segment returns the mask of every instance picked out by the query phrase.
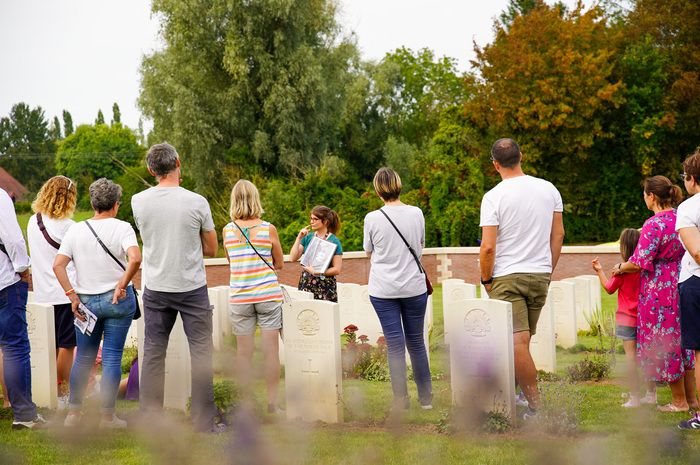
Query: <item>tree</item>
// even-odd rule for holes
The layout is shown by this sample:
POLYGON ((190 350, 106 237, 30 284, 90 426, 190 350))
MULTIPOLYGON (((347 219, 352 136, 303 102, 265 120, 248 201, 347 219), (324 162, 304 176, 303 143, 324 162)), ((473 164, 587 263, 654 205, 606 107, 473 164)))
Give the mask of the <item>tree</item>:
POLYGON ((101 110, 101 108, 98 112, 97 117, 95 121, 95 125, 104 125, 105 123, 104 116, 101 110))
POLYGON ((164 49, 144 58, 141 69, 142 87, 139 104, 143 112, 154 121, 153 138, 172 142, 194 171, 201 192, 214 192, 220 182, 217 175, 224 166, 257 164, 269 172, 297 174, 310 167, 317 166, 335 138, 349 76, 347 70, 348 64, 357 54, 355 45, 339 36, 339 28, 335 20, 335 4, 328 0, 275 1, 217 0, 182 2, 174 0, 155 0, 152 12, 161 16, 164 49))
POLYGON ((57 116, 54 116, 54 117, 49 127, 49 136, 52 141, 57 141, 61 139, 61 129, 60 122, 57 116))
POLYGON ((71 114, 67 110, 63 110, 62 117, 63 115, 63 120, 64 136, 66 137, 70 135, 74 132, 74 128, 71 114))
POLYGON ((110 126, 103 124, 92 125, 80 125, 73 134, 65 138, 59 145, 56 157, 56 166, 59 172, 77 181, 80 194, 84 196, 90 183, 96 179, 102 177, 114 180, 130 167, 136 166, 144 157, 146 151, 138 144, 135 134, 129 128, 120 125, 110 126))
POLYGON ((115 102, 112 107, 113 115, 111 122, 112 125, 117 124, 121 124, 121 113, 118 104, 115 102))
POLYGON ((49 132, 49 126, 41 107, 30 108, 26 103, 19 103, 12 106, 9 116, 0 118, 0 165, 21 182, 31 191, 36 191, 48 177, 52 176, 54 172, 54 157, 55 147, 49 132))

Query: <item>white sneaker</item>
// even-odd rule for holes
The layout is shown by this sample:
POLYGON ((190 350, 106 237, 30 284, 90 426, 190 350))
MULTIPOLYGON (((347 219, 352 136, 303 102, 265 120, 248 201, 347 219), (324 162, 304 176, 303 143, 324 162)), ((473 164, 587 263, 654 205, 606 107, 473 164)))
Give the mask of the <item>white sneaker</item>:
POLYGON ((45 420, 41 414, 37 414, 37 416, 34 420, 28 421, 13 421, 12 426, 12 430, 31 429, 44 429, 48 427, 49 423, 45 420))
POLYGON ((69 395, 67 394, 63 396, 58 396, 57 409, 59 411, 63 411, 68 409, 69 403, 69 395))
POLYGON ((639 401, 640 404, 656 404, 657 402, 657 397, 656 392, 651 392, 647 391, 644 397, 640 398, 639 401))
POLYGON ((517 406, 525 407, 529 407, 529 404, 525 396, 521 391, 515 398, 515 402, 517 406))
POLYGON ((621 405, 624 408, 636 408, 640 406, 640 399, 638 395, 634 395, 630 394, 628 399, 625 403, 621 405))
POLYGON ((64 420, 64 427, 74 427, 78 426, 81 420, 81 414, 77 412, 71 412, 70 411, 64 420))
POLYGON ((114 414, 111 421, 105 420, 103 418, 100 422, 99 427, 101 429, 123 429, 127 428, 127 421, 120 419, 114 414))

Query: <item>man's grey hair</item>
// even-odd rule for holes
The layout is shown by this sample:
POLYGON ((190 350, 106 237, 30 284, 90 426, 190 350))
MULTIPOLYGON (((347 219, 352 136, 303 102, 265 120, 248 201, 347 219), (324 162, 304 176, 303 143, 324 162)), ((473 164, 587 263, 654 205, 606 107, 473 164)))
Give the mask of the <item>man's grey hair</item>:
POLYGON ((491 151, 492 159, 498 162, 503 168, 512 168, 516 166, 520 163, 521 155, 518 145, 513 139, 507 138, 503 138, 497 140, 493 145, 491 151))
POLYGON ((155 144, 149 150, 146 157, 146 162, 149 169, 157 176, 165 176, 176 169, 176 162, 178 158, 178 154, 173 146, 166 142, 163 143, 155 144))
POLYGON ((122 191, 121 186, 105 178, 100 178, 92 183, 89 188, 90 199, 93 209, 99 213, 100 212, 107 211, 113 208, 116 203, 121 199, 122 191))

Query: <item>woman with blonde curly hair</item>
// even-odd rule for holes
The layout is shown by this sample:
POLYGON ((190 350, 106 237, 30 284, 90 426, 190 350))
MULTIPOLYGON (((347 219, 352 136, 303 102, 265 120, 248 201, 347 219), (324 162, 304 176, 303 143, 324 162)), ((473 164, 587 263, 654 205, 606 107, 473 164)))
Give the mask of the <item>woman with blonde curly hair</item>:
MULTIPOLYGON (((77 204, 77 188, 72 180, 64 176, 56 176, 49 179, 41 188, 31 206, 35 213, 28 222, 27 233, 32 262, 34 301, 39 303, 54 305, 55 337, 57 352, 57 376, 59 384, 59 409, 68 405, 68 388, 76 343, 76 339, 70 300, 64 293, 52 269, 53 262, 66 232, 74 223, 72 219, 77 204)), ((75 281, 75 268, 70 264, 68 271, 70 281, 75 281)))

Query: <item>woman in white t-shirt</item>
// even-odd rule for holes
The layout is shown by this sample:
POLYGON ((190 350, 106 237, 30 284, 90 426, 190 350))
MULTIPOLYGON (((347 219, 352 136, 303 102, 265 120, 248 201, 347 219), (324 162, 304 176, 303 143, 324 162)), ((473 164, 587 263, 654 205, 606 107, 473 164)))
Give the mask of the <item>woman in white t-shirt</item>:
MULTIPOLYGON (((684 171, 682 176, 685 187, 690 197, 678 206, 675 228, 686 251, 681 262, 681 270, 679 276, 679 296, 681 343, 682 349, 695 351, 696 362, 700 356, 700 194, 700 148, 683 162, 684 171)), ((682 429, 700 429, 700 416, 697 412, 688 420, 681 421, 678 426, 682 429)), ((695 373, 696 386, 700 386, 700 369, 696 368, 695 373)), ((696 392, 685 394, 695 398, 696 392)))
MULTIPOLYGON (((72 219, 77 204, 77 188, 72 180, 64 176, 55 176, 48 180, 41 188, 32 204, 32 208, 35 213, 28 221, 27 234, 32 263, 33 293, 35 302, 54 306, 55 338, 57 361, 57 370, 59 409, 67 408, 70 375, 74 357, 76 342, 70 299, 65 295, 52 269, 54 260, 66 232, 74 223, 72 219)), ((67 269, 69 279, 73 281, 75 277, 75 268, 70 264, 67 269)))
POLYGON ((426 347, 423 336, 428 292, 424 271, 419 262, 425 240, 425 226, 423 213, 419 208, 402 203, 399 198, 401 190, 401 179, 393 169, 381 168, 374 177, 374 189, 385 205, 381 209, 368 213, 365 218, 363 247, 371 261, 368 289, 370 300, 378 316, 386 342, 394 402, 393 409, 408 409, 407 372, 405 353, 407 348, 410 357, 422 409, 432 409, 432 385, 426 347), (412 247, 410 251, 404 240, 412 247))
POLYGON ((58 280, 71 302, 72 312, 76 318, 85 321, 85 313, 80 304, 98 317, 90 335, 76 329, 77 355, 72 369, 69 412, 64 422, 64 426, 75 426, 79 423, 83 398, 91 371, 103 336, 101 392, 102 399, 100 428, 126 428, 126 423, 114 414, 117 393, 121 376, 121 361, 125 340, 136 309, 136 298, 130 282, 141 264, 141 255, 134 230, 129 223, 116 219, 122 187, 102 177, 90 185, 89 189, 94 215, 90 220, 74 224, 66 233, 54 262, 53 268, 58 280), (67 267, 71 260, 75 266, 76 276, 72 285, 68 278, 67 267))

